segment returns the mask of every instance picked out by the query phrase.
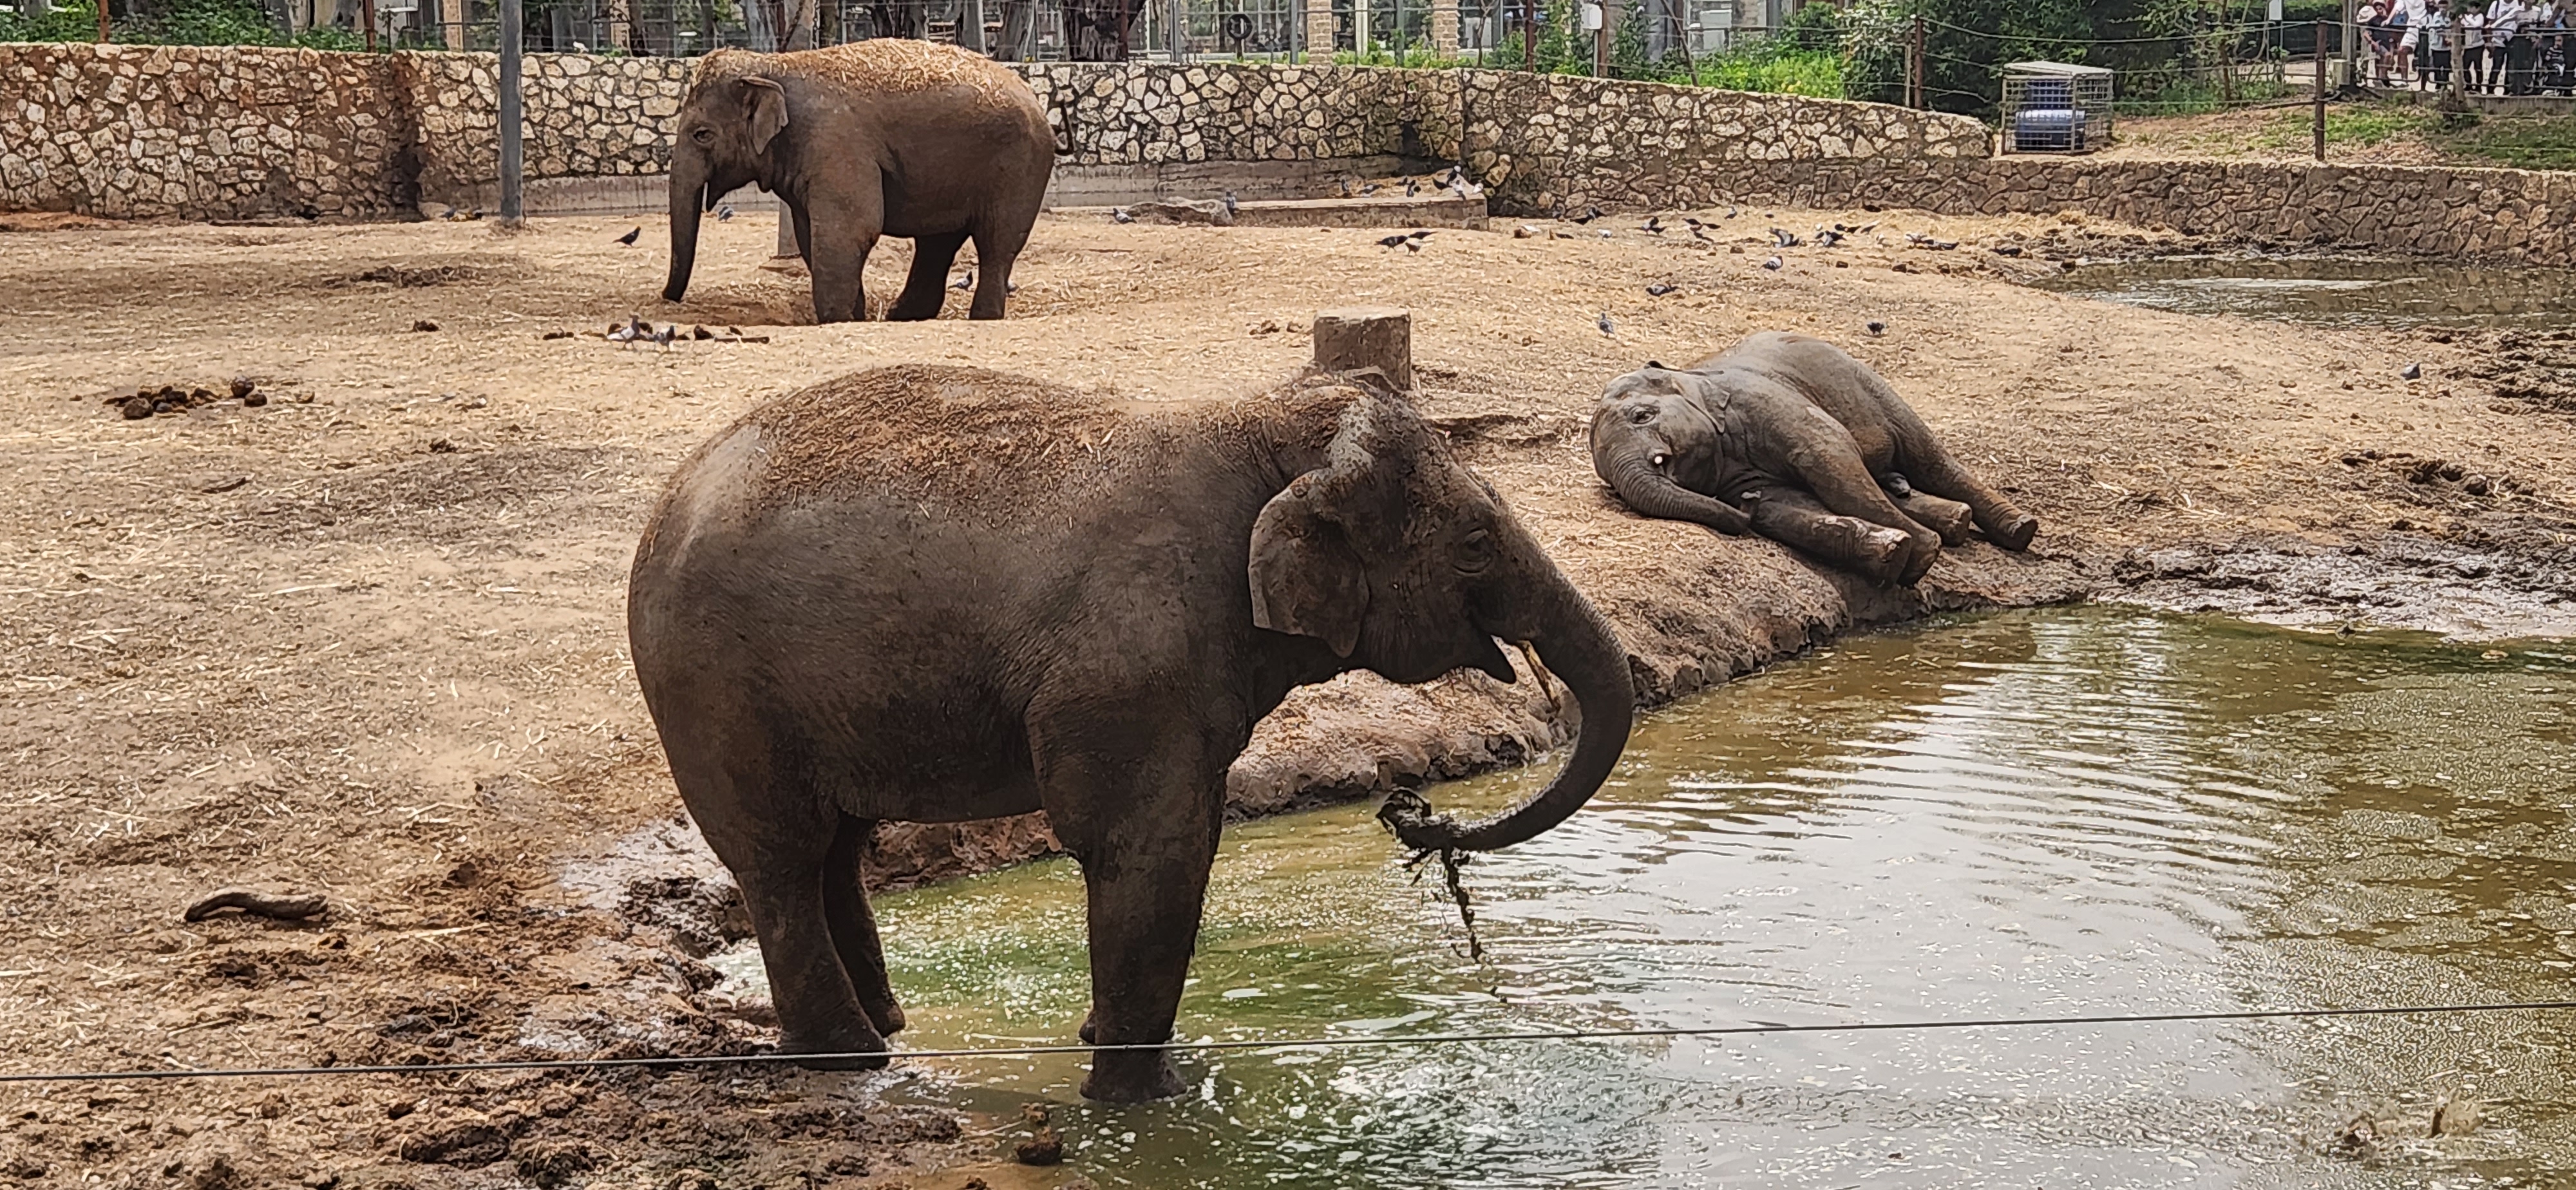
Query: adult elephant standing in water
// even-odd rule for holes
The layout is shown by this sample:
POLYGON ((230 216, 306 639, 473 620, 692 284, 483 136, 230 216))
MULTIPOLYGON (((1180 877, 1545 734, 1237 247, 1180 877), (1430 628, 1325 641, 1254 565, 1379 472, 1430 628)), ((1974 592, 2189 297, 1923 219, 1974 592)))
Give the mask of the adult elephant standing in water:
MULTIPOLYGON (((1514 680, 1497 639, 1530 645, 1571 691, 1583 721, 1565 768, 1525 805, 1466 825, 1409 805, 1387 817, 1409 847, 1491 850, 1529 839, 1584 805, 1622 752, 1634 710, 1626 650, 1495 494, 1399 398, 1326 379, 1241 401, 1133 403, 1103 400, 984 370, 906 365, 830 381, 759 407, 684 463, 641 539, 630 584, 629 631, 637 673, 684 801, 745 892, 789 1053, 874 1053, 902 1026, 855 861, 877 820, 958 821, 1044 811, 1086 878, 1093 1003, 1081 1035, 1100 1045, 1155 1045, 1170 1039, 1221 826, 1227 768, 1288 691, 1359 667, 1410 684, 1466 667, 1514 680)), ((1083 1093, 1122 1102, 1172 1095, 1182 1087, 1162 1051, 1099 1052, 1083 1093)))
POLYGON ((2004 550, 2027 549, 2039 522, 1969 473, 1885 381, 1859 361, 1823 340, 1787 332, 1761 332, 1726 352, 1675 371, 1656 363, 1611 381, 1597 405, 1590 430, 1596 471, 1630 507, 1647 516, 1688 520, 1731 534, 1756 532, 1881 581, 1913 584, 1930 568, 1943 544, 1961 544, 1972 525, 2004 550))
POLYGON ((878 38, 830 48, 779 54, 723 50, 700 59, 679 114, 670 172, 671 262, 664 298, 680 302, 690 284, 702 216, 725 193, 754 182, 778 196, 789 212, 810 274, 816 320, 828 324, 867 316, 862 280, 866 259, 880 236, 910 237, 916 247, 906 286, 886 314, 890 320, 933 319, 943 305, 949 268, 966 240, 975 242, 978 267, 971 317, 1003 318, 1012 266, 1028 238, 1052 171, 1054 142, 1042 108, 1023 79, 1001 65, 955 47, 895 38, 878 38))

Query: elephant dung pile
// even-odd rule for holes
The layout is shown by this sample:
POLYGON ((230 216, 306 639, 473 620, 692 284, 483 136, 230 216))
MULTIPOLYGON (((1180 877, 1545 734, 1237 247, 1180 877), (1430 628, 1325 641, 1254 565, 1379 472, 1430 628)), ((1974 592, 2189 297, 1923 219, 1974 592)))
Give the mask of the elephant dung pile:
POLYGON ((143 420, 162 413, 186 413, 191 409, 229 399, 237 400, 245 407, 264 407, 268 399, 251 377, 237 376, 229 381, 224 393, 202 386, 184 388, 177 385, 141 386, 131 396, 120 394, 106 398, 105 404, 117 407, 127 420, 143 420))

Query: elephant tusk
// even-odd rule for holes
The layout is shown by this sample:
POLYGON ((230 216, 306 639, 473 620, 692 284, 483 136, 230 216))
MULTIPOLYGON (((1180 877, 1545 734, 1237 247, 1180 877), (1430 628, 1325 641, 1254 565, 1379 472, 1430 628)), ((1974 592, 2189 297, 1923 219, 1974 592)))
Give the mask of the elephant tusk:
POLYGON ((1651 465, 1657 468, 1661 468, 1666 465, 1669 459, 1669 455, 1662 453, 1658 453, 1653 455, 1650 461, 1651 465))
POLYGON ((1539 690, 1547 701, 1552 714, 1561 713, 1562 707, 1553 689, 1552 677, 1542 663, 1532 643, 1525 640, 1514 642, 1530 668, 1539 690))

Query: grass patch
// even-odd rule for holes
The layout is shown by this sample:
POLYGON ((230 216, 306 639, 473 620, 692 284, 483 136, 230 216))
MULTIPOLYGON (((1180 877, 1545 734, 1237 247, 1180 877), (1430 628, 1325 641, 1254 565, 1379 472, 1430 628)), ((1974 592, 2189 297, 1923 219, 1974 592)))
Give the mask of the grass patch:
POLYGON ((2442 131, 2434 141, 2448 155, 2526 169, 2576 169, 2576 117, 2485 117, 2458 129, 2442 131))
MULTIPOLYGON (((2440 116, 2431 109, 2390 103, 2328 105, 2326 120, 2328 145, 2376 146, 2398 138, 2425 136, 2435 128, 2440 116)), ((2284 151, 2313 143, 2313 113, 2311 108, 2284 108, 2276 119, 2262 131, 2258 142, 2265 148, 2284 151)))

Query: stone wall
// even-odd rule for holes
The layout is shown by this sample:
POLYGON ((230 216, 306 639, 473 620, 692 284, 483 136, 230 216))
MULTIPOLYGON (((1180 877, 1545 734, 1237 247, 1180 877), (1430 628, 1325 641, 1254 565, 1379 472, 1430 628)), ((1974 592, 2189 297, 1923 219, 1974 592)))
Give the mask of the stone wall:
POLYGON ((64 210, 111 216, 183 215, 194 218, 287 214, 356 218, 381 217, 406 208, 407 155, 416 139, 400 95, 398 59, 292 50, 244 51, 226 48, 75 45, 0 45, 0 209, 64 210))
MULTIPOLYGON (((1063 172, 1164 173, 1213 188, 1233 172, 1276 188, 1399 162, 1465 161, 1497 213, 1523 216, 1588 205, 1633 210, 1743 202, 1830 207, 1869 205, 1990 214, 2068 210, 2202 235, 2576 266, 2576 175, 2530 171, 1987 157, 1989 133, 1974 120, 1875 105, 1509 72, 1210 64, 1176 67, 1129 63, 1019 66, 1048 109, 1063 172)), ((489 186, 497 169, 496 59, 482 54, 351 55, 249 48, 0 45, 0 209, 64 210, 113 217, 394 217, 433 197, 489 186)), ((689 61, 533 54, 527 66, 528 160, 531 182, 612 178, 648 192, 665 166, 689 61)))

